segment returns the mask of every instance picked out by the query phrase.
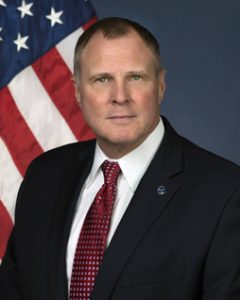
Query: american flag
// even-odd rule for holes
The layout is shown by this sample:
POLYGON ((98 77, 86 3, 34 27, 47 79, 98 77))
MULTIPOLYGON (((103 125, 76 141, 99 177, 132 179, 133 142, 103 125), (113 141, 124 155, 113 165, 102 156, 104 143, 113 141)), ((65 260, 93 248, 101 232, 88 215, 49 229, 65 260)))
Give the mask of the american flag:
POLYGON ((17 192, 27 167, 32 160, 43 152, 66 143, 92 138, 93 134, 84 122, 80 109, 76 101, 72 82, 73 60, 73 50, 76 42, 81 33, 96 20, 94 9, 89 0, 0 0, 0 261, 3 256, 9 234, 13 226, 15 204, 17 192))

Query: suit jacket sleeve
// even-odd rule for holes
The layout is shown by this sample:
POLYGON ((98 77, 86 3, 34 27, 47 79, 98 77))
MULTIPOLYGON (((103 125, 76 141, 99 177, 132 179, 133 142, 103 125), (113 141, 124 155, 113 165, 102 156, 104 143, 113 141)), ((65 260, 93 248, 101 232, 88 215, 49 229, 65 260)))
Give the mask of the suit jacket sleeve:
POLYGON ((240 299, 240 189, 237 189, 230 197, 223 210, 218 222, 218 224, 212 240, 206 262, 203 279, 203 292, 202 299, 207 300, 235 300, 240 299))
MULTIPOLYGON (((21 289, 21 282, 20 284, 21 279, 18 275, 18 261, 16 256, 15 241, 16 229, 16 225, 11 234, 8 244, 5 256, 2 263, 0 267, 0 300, 24 300, 23 293, 21 289)), ((21 185, 18 195, 17 203, 16 208, 16 214, 17 216, 18 204, 21 200, 26 180, 24 180, 21 185)))

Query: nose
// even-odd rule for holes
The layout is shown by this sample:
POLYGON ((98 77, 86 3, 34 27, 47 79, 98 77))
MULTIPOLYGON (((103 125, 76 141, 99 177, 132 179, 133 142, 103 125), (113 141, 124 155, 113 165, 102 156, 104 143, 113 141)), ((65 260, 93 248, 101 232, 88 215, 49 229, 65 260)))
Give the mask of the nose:
POLYGON ((130 99, 130 92, 126 82, 122 81, 124 82, 115 82, 114 87, 113 85, 112 96, 112 102, 116 104, 123 104, 129 101, 130 99))

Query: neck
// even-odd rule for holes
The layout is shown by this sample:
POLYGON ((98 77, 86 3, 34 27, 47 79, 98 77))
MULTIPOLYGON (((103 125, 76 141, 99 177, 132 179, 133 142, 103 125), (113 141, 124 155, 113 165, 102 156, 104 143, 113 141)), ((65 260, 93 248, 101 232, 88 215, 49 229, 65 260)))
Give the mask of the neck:
POLYGON ((103 140, 104 139, 97 139, 98 145, 105 155, 111 159, 119 159, 124 156, 131 152, 143 143, 148 136, 149 135, 144 135, 141 140, 136 141, 133 143, 125 142, 127 143, 115 143, 103 140))
POLYGON ((111 141, 101 137, 97 137, 97 141, 100 148, 106 156, 112 159, 118 159, 122 157, 131 152, 143 143, 150 134, 154 131, 158 124, 158 121, 149 133, 148 131, 146 134, 145 134, 140 138, 132 142, 126 141, 127 142, 117 143, 111 142, 111 141))
POLYGON ((100 142, 98 141, 99 146, 105 155, 111 159, 118 159, 124 156, 136 148, 139 145, 137 145, 134 147, 129 147, 129 145, 120 144, 114 145, 116 144, 108 145, 109 146, 104 145, 100 142))

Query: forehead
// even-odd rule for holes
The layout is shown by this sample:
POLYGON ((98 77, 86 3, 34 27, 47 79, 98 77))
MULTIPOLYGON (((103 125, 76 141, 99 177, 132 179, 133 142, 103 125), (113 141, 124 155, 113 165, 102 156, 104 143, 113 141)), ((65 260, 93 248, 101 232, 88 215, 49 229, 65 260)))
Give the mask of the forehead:
POLYGON ((108 55, 112 56, 114 55, 119 56, 117 55, 131 54, 131 53, 148 55, 152 56, 153 54, 151 49, 139 35, 134 30, 130 30, 127 34, 117 37, 109 38, 104 36, 102 32, 98 32, 94 34, 85 47, 81 52, 81 56, 96 56, 100 57, 102 55, 108 55))

